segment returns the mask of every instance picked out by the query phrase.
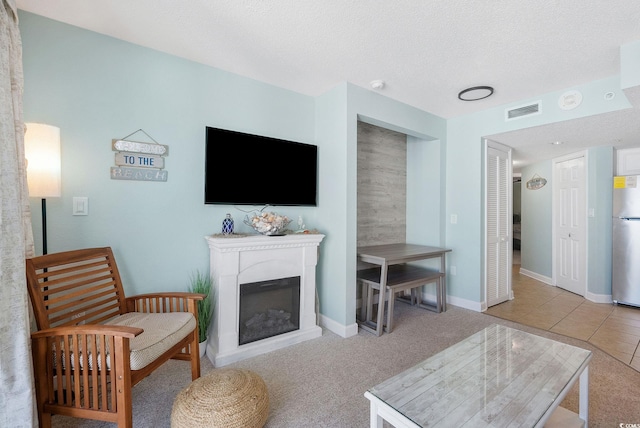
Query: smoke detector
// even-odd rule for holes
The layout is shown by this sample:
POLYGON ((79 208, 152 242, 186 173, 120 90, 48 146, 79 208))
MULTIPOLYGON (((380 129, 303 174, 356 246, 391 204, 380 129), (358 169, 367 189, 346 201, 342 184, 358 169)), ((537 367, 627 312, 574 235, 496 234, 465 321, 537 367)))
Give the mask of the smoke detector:
POLYGON ((581 92, 576 90, 572 90, 564 93, 560 97, 558 101, 559 107, 564 110, 570 110, 574 109, 579 106, 582 102, 583 98, 581 92))
POLYGON ((370 84, 372 88, 378 90, 382 90, 385 86, 385 82, 382 80, 374 80, 370 82, 370 84))

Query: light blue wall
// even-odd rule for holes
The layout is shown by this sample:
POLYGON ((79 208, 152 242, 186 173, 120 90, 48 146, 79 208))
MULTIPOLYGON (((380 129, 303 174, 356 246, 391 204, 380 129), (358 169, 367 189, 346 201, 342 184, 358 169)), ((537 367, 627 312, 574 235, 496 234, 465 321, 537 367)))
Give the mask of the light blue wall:
MULTIPOLYGON (((311 143, 315 142, 315 102, 312 98, 111 38, 27 13, 20 12, 25 80, 24 107, 25 121, 48 123, 60 127, 62 142, 62 198, 49 198, 47 205, 49 252, 93 246, 113 246, 128 293, 156 290, 183 289, 193 269, 208 270, 208 248, 203 236, 220 232, 222 219, 228 211, 234 216, 237 231, 248 230, 242 222, 245 213, 231 206, 204 205, 204 138, 207 125, 311 143), (123 137, 141 128, 159 142, 170 147, 166 161, 167 183, 110 180, 110 168, 115 162, 110 140, 123 137), (90 215, 83 217, 72 215, 72 196, 88 196, 90 215)), ((309 227, 318 227, 315 208, 288 208, 277 209, 296 218, 300 213, 309 227)), ((41 251, 40 200, 34 199, 31 206, 37 250, 41 251)), ((221 163, 233 158, 241 164, 242 155, 230 147, 219 155, 221 163)), ((243 172, 239 167, 237 176, 229 177, 228 186, 241 180, 243 172)), ((268 153, 265 157, 265 181, 269 173, 268 153)), ((146 141, 144 134, 136 134, 131 138, 146 141)))
MULTIPOLYGON (((370 90, 343 82, 316 99, 27 13, 20 13, 25 75, 24 113, 26 121, 45 122, 62 128, 63 196, 48 200, 49 252, 90 246, 109 245, 115 249, 129 293, 185 287, 189 272, 208 268, 208 251, 203 236, 218 232, 226 211, 235 216, 237 231, 249 230, 242 224, 243 212, 232 206, 207 206, 203 205, 204 131, 207 125, 317 144, 319 148, 319 207, 277 209, 294 218, 302 214, 308 227, 315 227, 327 235, 320 249, 318 284, 321 314, 347 330, 355 325, 357 120, 408 134, 414 157, 408 164, 410 207, 407 218, 409 236, 421 243, 451 247, 449 265, 457 265, 457 275, 448 278, 449 293, 456 302, 479 308, 482 301, 483 209, 482 136, 622 109, 630 107, 617 76, 448 120, 392 100, 370 90), (171 146, 165 165, 170 177, 166 183, 114 181, 109 178, 109 168, 115 164, 110 140, 122 137, 141 128, 159 142, 171 146), (543 114, 506 123, 504 109, 541 100, 543 114), (558 96, 571 88, 583 92, 583 104, 575 110, 563 111, 557 105, 558 96), (89 217, 71 216, 72 196, 89 196, 89 217), (612 90, 617 96, 606 103, 602 95, 612 90), (458 215, 458 224, 449 223, 450 214, 458 215)), ((40 201, 32 200, 34 234, 40 246, 40 201)), ((606 267, 589 275, 606 278, 606 267)), ((230 148, 224 157, 242 158, 230 148)), ((231 185, 243 176, 240 168, 237 177, 229 177, 231 185)), ((596 168, 605 175, 604 162, 596 168)), ((598 237, 606 245, 606 234, 598 237)))
MULTIPOLYGON (((231 206, 207 206, 203 205, 204 141, 205 125, 318 144, 319 150, 319 191, 317 208, 277 207, 278 211, 294 218, 302 214, 307 226, 316 228, 327 235, 320 249, 318 284, 321 314, 344 326, 355 324, 355 244, 357 120, 362 119, 427 140, 445 140, 445 121, 430 114, 345 83, 316 98, 312 98, 34 15, 20 12, 25 74, 24 120, 52 124, 61 128, 62 138, 63 186, 62 197, 48 200, 49 252, 92 246, 110 245, 116 253, 128 293, 185 288, 188 275, 195 269, 208 269, 208 250, 203 236, 219 232, 225 213, 232 213, 238 231, 249 231, 242 223, 243 211, 231 206), (123 137, 141 128, 157 141, 170 147, 166 165, 170 177, 166 183, 110 180, 109 169, 115 162, 110 140, 123 137), (89 196, 89 217, 71 216, 72 196, 89 196)), ((39 200, 32 201, 34 231, 40 252, 39 200)), ((433 218, 426 218, 429 228, 425 236, 439 236, 441 228, 436 210, 433 218)), ((444 150, 437 149, 434 172, 440 174, 444 150)), ((242 157, 230 147, 221 159, 242 157)), ((230 186, 243 178, 240 168, 236 177, 229 177, 230 186)), ((268 180, 268 161, 264 176, 268 180)))
POLYGON ((347 114, 346 85, 342 84, 316 99, 316 143, 323 148, 319 152, 319 171, 320 183, 317 216, 319 230, 328 231, 320 249, 319 270, 317 287, 320 301, 320 313, 345 327, 353 322, 347 315, 355 305, 355 292, 347 288, 347 269, 355 269, 355 265, 350 263, 345 243, 355 239, 355 233, 346 221, 349 190, 348 188, 347 167, 353 154, 348 152, 347 137, 347 114))
POLYGON ((521 268, 537 275, 551 279, 553 275, 552 213, 553 175, 552 161, 548 160, 531 165, 522 169, 521 218, 521 268), (535 190, 527 189, 526 182, 536 175, 546 179, 547 183, 544 187, 535 190))
POLYGON ((590 149, 588 153, 588 192, 587 199, 588 207, 593 210, 593 217, 588 217, 588 233, 589 237, 588 246, 588 278, 587 291, 603 301, 611 295, 612 267, 612 217, 613 195, 613 179, 614 151, 609 145, 590 149))
POLYGON ((407 147, 407 225, 406 232, 407 242, 424 243, 436 246, 445 246, 444 228, 442 228, 444 200, 444 165, 444 149, 441 140, 428 140, 409 136, 407 147))

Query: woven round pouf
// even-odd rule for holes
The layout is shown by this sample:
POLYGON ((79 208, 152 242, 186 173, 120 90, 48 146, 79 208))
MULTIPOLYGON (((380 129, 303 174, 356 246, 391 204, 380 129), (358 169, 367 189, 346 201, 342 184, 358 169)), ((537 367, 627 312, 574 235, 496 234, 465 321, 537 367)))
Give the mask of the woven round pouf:
POLYGON ((267 388, 262 378, 252 371, 241 369, 215 369, 206 375, 195 380, 178 394, 173 404, 171 416, 171 428, 208 428, 212 427, 237 428, 262 428, 266 422, 269 412, 269 401, 267 388))

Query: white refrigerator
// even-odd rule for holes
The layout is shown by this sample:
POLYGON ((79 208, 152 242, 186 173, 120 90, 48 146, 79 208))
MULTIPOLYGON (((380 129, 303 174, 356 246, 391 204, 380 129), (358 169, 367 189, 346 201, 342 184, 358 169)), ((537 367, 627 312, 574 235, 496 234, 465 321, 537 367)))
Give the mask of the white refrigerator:
POLYGON ((619 176, 614 178, 613 205, 613 225, 612 296, 614 303, 636 306, 640 307, 640 176, 619 176))

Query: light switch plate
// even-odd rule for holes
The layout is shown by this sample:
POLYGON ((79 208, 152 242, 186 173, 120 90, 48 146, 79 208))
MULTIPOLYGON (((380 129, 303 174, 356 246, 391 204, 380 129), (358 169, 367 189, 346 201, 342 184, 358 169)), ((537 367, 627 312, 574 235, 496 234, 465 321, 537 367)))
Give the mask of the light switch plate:
POLYGON ((88 215, 88 197, 73 197, 73 214, 74 216, 79 215, 88 215))

